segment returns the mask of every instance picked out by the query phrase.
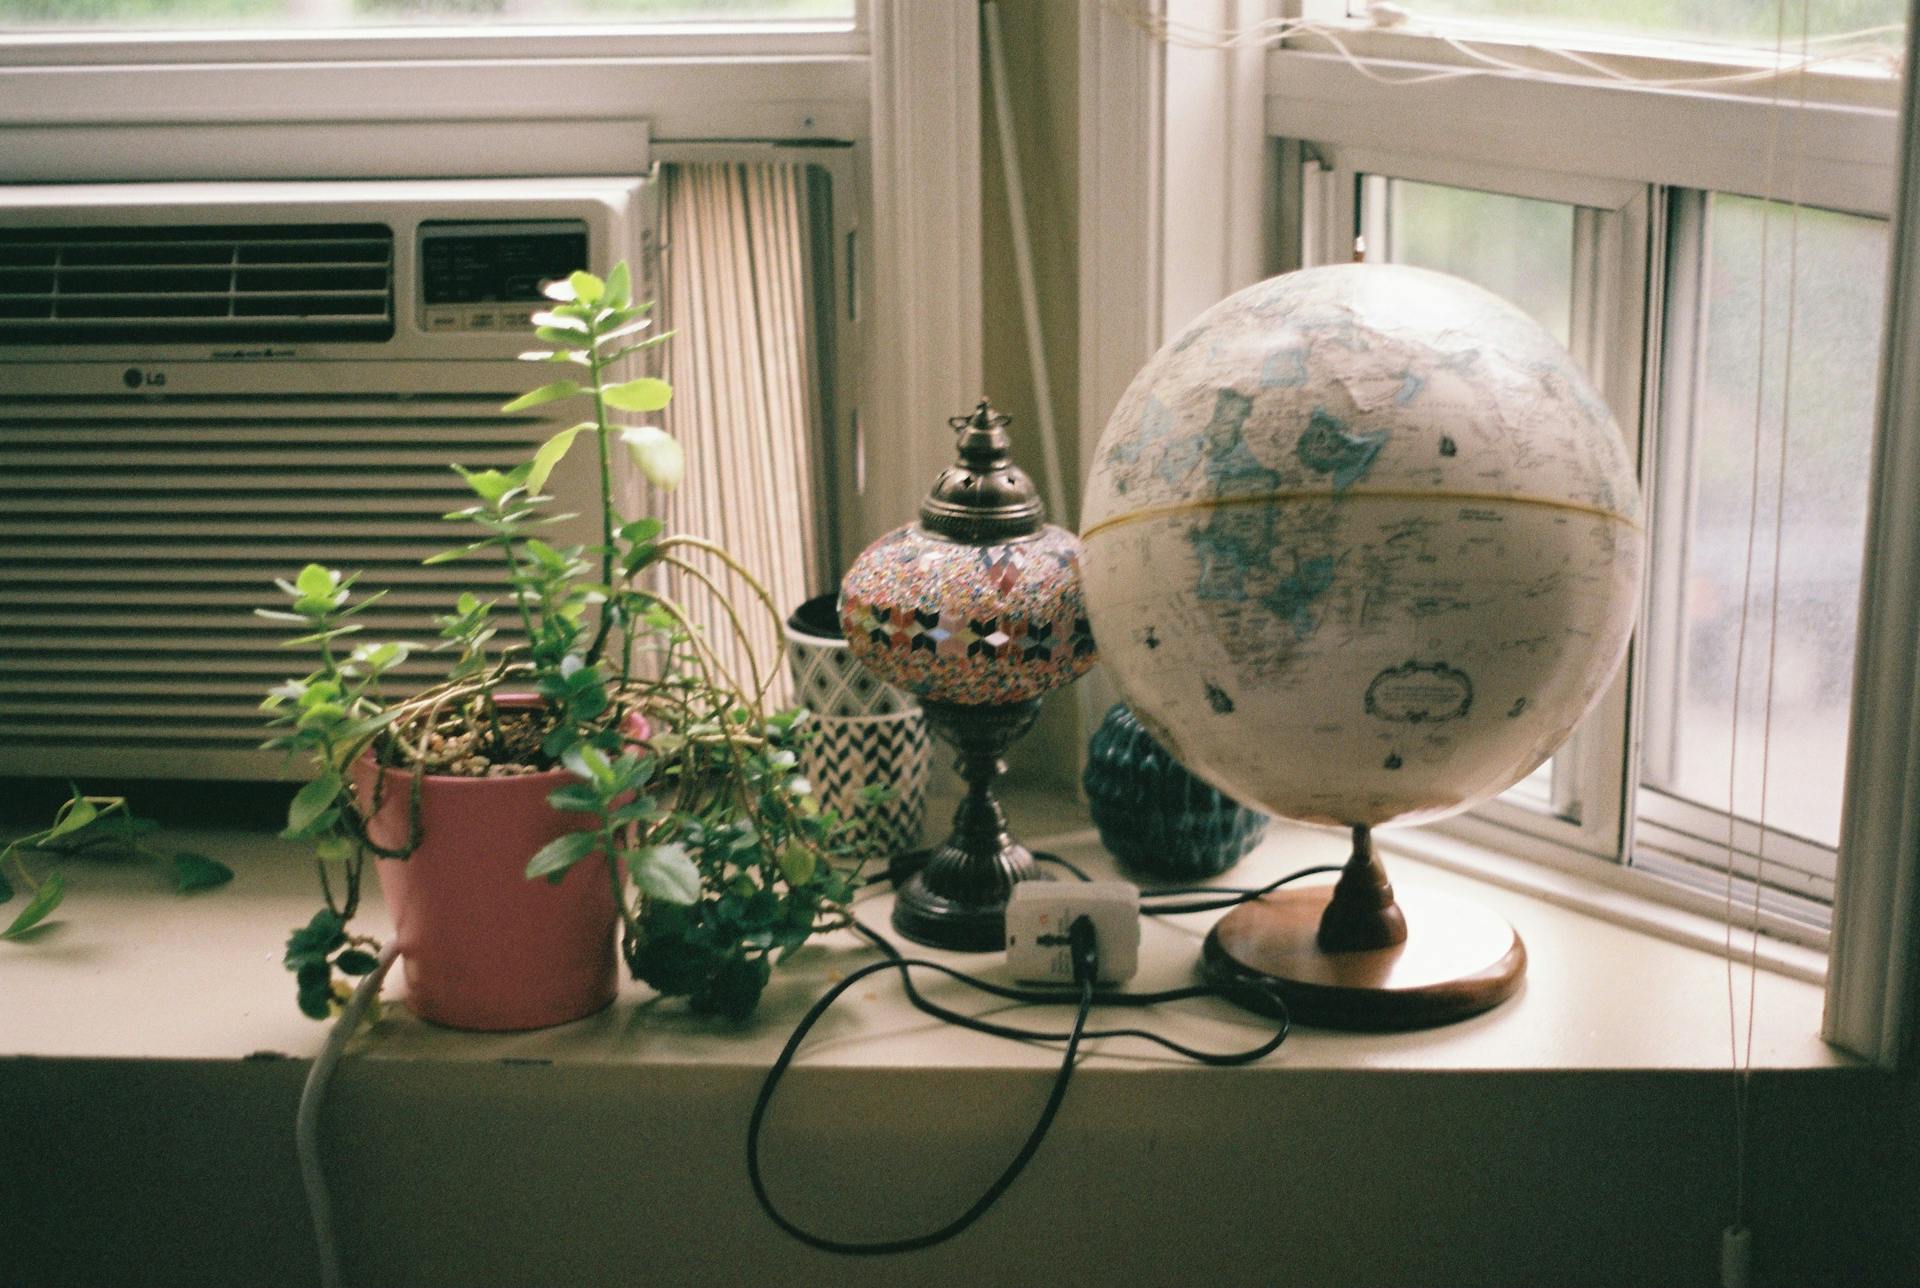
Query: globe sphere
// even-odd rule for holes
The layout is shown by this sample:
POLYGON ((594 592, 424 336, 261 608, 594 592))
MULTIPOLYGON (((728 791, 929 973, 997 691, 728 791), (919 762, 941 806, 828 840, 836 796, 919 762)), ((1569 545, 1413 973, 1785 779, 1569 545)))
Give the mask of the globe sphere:
POLYGON ((1547 759, 1607 688, 1625 653, 1638 601, 1644 542, 1633 462, 1604 403, 1553 336, 1513 306, 1468 282, 1414 267, 1354 264, 1304 270, 1259 283, 1217 303, 1149 361, 1121 399, 1097 447, 1083 522, 1085 597, 1095 639, 1128 705, 1180 761, 1235 799, 1301 821, 1352 826, 1429 821, 1476 805, 1519 781, 1547 759))

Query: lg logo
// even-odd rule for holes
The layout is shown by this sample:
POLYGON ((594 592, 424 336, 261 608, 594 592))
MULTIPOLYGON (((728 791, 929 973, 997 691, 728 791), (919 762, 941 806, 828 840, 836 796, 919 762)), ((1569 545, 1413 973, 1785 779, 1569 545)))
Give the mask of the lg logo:
POLYGON ((130 390, 137 390, 143 388, 157 388, 166 386, 166 373, 159 371, 146 371, 136 368, 127 368, 123 374, 123 381, 130 390))

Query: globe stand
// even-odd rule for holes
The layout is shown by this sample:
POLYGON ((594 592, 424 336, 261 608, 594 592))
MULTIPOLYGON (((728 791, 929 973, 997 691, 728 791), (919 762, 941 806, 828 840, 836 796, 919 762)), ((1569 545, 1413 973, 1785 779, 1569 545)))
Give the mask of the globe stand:
POLYGON ((1431 1027, 1463 1019, 1499 1004, 1519 989, 1527 959, 1522 941, 1506 920, 1472 902, 1428 891, 1415 891, 1398 900, 1376 853, 1368 826, 1353 827, 1354 851, 1335 886, 1285 890, 1238 907, 1220 920, 1205 942, 1204 961, 1207 975, 1218 984, 1255 984, 1279 991, 1295 1020, 1322 1027, 1361 1030, 1399 1030, 1431 1027))
POLYGON ((964 951, 993 951, 1005 946, 1005 907, 1016 882, 1051 878, 1035 863, 1035 855, 1011 836, 1004 812, 993 792, 993 783, 1005 772, 1004 753, 1037 719, 1042 702, 1037 698, 1015 703, 974 705, 927 701, 922 704, 930 729, 959 752, 957 767, 970 789, 956 811, 950 836, 939 845, 909 857, 898 866, 914 873, 898 890, 891 924, 904 937, 927 946, 964 951))

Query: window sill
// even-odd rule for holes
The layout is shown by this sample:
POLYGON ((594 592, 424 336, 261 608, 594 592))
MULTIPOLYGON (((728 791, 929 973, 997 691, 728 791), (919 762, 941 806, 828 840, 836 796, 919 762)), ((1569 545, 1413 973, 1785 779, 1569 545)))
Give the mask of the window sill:
POLYGON ((1750 952, 1770 972, 1815 986, 1824 986, 1828 957, 1824 949, 1763 934, 1756 945, 1737 921, 1744 910, 1735 906, 1736 926, 1729 955, 1725 920, 1717 916, 1722 902, 1696 888, 1674 885, 1656 876, 1583 855, 1571 854, 1479 818, 1451 820, 1439 826, 1381 833, 1384 850, 1605 921, 1623 929, 1703 951, 1719 960, 1731 955, 1744 971, 1750 952), (1664 900, 1651 892, 1666 887, 1673 897, 1664 900))
MULTIPOLYGON (((704 1022, 630 984, 602 1015, 537 1034, 486 1036, 432 1030, 393 1005, 337 1071, 321 1124, 347 1279, 360 1287, 622 1282, 640 1266, 653 1284, 832 1283, 851 1288, 987 1283, 1618 1284, 1710 1281, 1727 1212, 1725 972, 1714 955, 1397 855, 1395 882, 1467 889, 1519 926, 1532 960, 1522 994, 1487 1015, 1431 1032, 1369 1036, 1302 1029, 1260 1066, 1220 1070, 1171 1061, 1132 1040, 1091 1044, 1048 1142, 1006 1200, 958 1242, 904 1258, 834 1259, 789 1241, 755 1210, 740 1155, 745 1123, 765 1071, 805 1005, 870 953, 842 940, 808 949, 777 977, 750 1025, 704 1022)), ((189 839, 237 866, 233 886, 184 900, 158 893, 150 870, 101 863, 73 869, 62 920, 33 945, 0 944, 0 1095, 11 1133, 0 1163, 0 1242, 19 1284, 313 1282, 314 1254, 290 1144, 302 1078, 326 1031, 295 1013, 280 944, 314 907, 310 868, 290 844, 230 833, 189 839)), ((767 1183, 792 1218, 842 1239, 894 1237, 939 1226, 998 1172, 1030 1126, 1058 1051, 949 1030, 904 1007, 892 981, 876 976, 822 1022, 786 1082, 766 1126, 767 1183)), ((1764 1283, 1913 1282, 1872 1272, 1913 1258, 1901 1196, 1911 1193, 1900 1083, 1818 1042, 1819 988, 1769 972, 1760 989, 1752 1224, 1766 1234, 1764 1283)), ((1105 868, 1081 809, 1056 795, 1009 802, 1026 841, 1105 868)), ((1219 1002, 1128 1017, 1198 1045, 1234 1049, 1260 1039, 1264 1024, 1219 1002)), ((1146 927, 1142 988, 1191 979, 1206 917, 1146 927)), ((1233 872, 1242 881, 1341 856, 1341 837, 1284 827, 1233 872)), ((884 926, 890 894, 860 906, 884 926)))
MULTIPOLYGON (((0 943, 0 1026, 6 1055, 89 1060, 235 1060, 266 1055, 311 1059, 326 1030, 297 1014, 279 958, 287 929, 306 920, 316 904, 310 867, 297 847, 265 836, 211 831, 177 838, 230 863, 239 875, 230 887, 182 899, 157 893, 152 872, 137 866, 83 863, 69 873, 70 896, 58 919, 29 944, 0 943)), ((1302 1028, 1262 1070, 1715 1070, 1727 1067, 1727 978, 1724 959, 1687 915, 1603 886, 1422 831, 1383 835, 1394 881, 1471 896, 1510 919, 1527 944, 1530 968, 1522 994, 1486 1015, 1437 1030, 1408 1034, 1349 1034, 1302 1028)), ((496 1061, 768 1067, 798 1016, 829 982, 871 959, 871 950, 844 933, 825 938, 778 972, 755 1019, 743 1028, 701 1020, 629 982, 608 1012, 533 1035, 472 1035, 433 1029, 394 1004, 356 1049, 370 1060, 466 1063, 496 1061)), ((1038 1069, 1052 1065, 1053 1052, 936 1026, 904 1003, 891 979, 876 977, 848 999, 804 1058, 810 1064, 883 1069, 1038 1069)), ((1771 947, 1759 976, 1754 1066, 1774 1070, 1838 1068, 1854 1062, 1817 1038, 1823 997, 1812 962, 1783 945, 1771 947)), ((1024 840, 1100 872, 1113 870, 1080 806, 1054 795, 1014 795, 1009 803, 1024 840)), ((1210 914, 1146 922, 1137 989, 1169 988, 1192 980, 1210 914)), ((1264 843, 1225 879, 1237 884, 1263 881, 1298 866, 1344 859, 1344 837, 1276 823, 1264 843)), ((1264 1023, 1224 1003, 1205 1002, 1154 1015, 1157 1027, 1194 1045, 1233 1049, 1257 1041, 1264 1023)), ((1131 1040, 1092 1044, 1093 1063, 1120 1072, 1191 1068, 1131 1040)), ((864 921, 885 928, 892 895, 877 891, 859 904, 864 921)), ((946 958, 990 977, 1000 970, 994 958, 954 954, 946 958)), ((374 892, 360 924, 380 934, 390 925, 374 892)))

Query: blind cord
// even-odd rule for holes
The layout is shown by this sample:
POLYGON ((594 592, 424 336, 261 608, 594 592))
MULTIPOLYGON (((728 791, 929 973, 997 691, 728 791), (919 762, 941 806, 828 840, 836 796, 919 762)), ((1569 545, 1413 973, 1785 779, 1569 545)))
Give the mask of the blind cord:
MULTIPOLYGON (((1725 945, 1730 1054, 1733 1078, 1734 1168, 1731 1221, 1723 1246, 1722 1283, 1737 1288, 1749 1279, 1751 1258, 1749 1156, 1753 1048, 1757 1015, 1758 959, 1765 874, 1773 696, 1777 657, 1785 511, 1796 317, 1804 119, 1808 88, 1803 77, 1798 90, 1795 145, 1791 179, 1787 274, 1776 475, 1773 492, 1772 541, 1765 671, 1763 678, 1757 831, 1751 904, 1748 910, 1747 994, 1744 1036, 1739 1027, 1733 956, 1734 891, 1740 716, 1760 514, 1760 460, 1764 433, 1769 341, 1767 302, 1771 281, 1768 247, 1771 211, 1762 212, 1755 392, 1752 425, 1749 512, 1743 572, 1740 622, 1735 655, 1728 776, 1728 819, 1725 846, 1725 945)), ((1776 174, 1781 98, 1776 82, 1767 141, 1765 189, 1770 200, 1777 200, 1776 174)), ((1785 62, 1787 0, 1777 0, 1775 65, 1785 62)), ((1810 45, 1810 3, 1802 0, 1800 50, 1803 62, 1810 45)))

